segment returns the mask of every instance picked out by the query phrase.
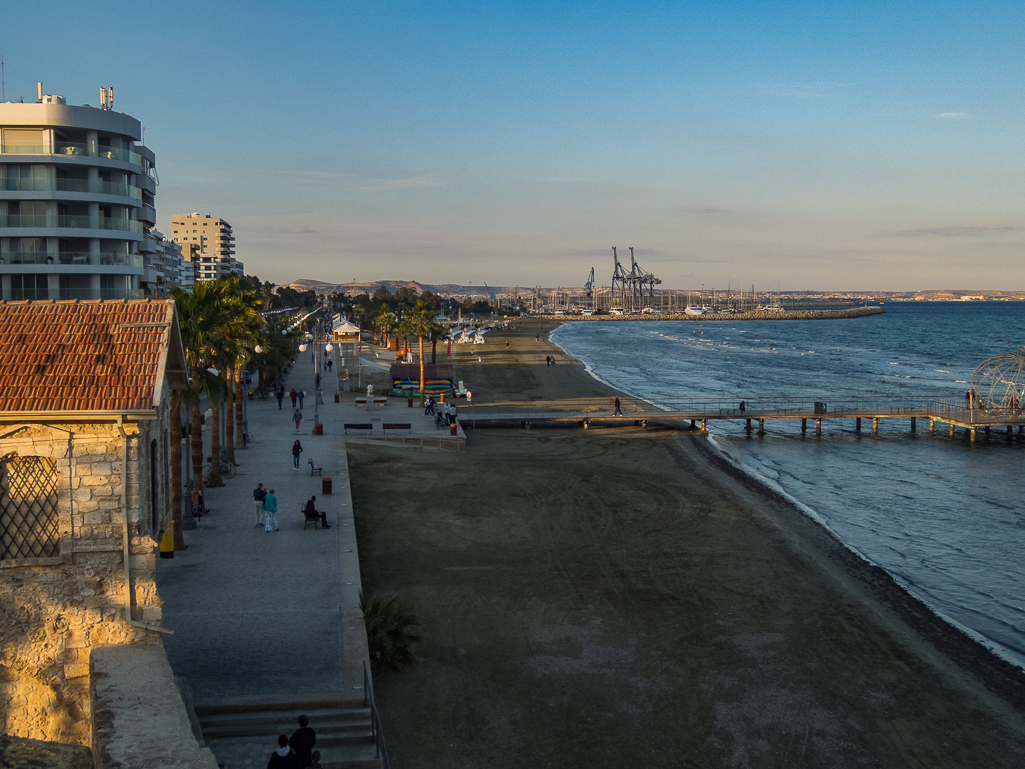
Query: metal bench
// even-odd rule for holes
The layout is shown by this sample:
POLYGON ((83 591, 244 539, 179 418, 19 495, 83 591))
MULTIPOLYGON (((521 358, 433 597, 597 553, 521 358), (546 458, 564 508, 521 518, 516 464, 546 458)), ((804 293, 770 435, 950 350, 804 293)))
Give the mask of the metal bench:
POLYGON ((387 397, 377 397, 376 395, 373 399, 373 405, 378 406, 385 406, 387 403, 387 397))
POLYGON ((303 516, 304 522, 303 530, 312 525, 317 530, 320 521, 320 517, 316 516, 311 517, 307 516, 305 508, 305 502, 300 507, 300 514, 303 516))
POLYGON ((312 459, 307 459, 310 466, 310 473, 311 477, 314 475, 319 475, 323 478, 322 473, 323 467, 315 465, 312 459))
POLYGON ((343 428, 343 434, 347 434, 349 430, 373 430, 373 423, 344 423, 343 428))
POLYGON ((384 431, 393 430, 404 430, 411 433, 411 423, 385 423, 381 426, 384 431))
POLYGON ((367 406, 367 397, 356 397, 355 400, 355 406, 367 406))

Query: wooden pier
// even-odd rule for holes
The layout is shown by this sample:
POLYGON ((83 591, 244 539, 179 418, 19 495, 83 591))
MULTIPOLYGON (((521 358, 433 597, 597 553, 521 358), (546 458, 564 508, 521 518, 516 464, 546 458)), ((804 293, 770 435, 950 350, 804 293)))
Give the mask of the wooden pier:
POLYGON ((812 429, 821 434, 824 422, 840 420, 852 422, 856 431, 869 430, 876 435, 882 420, 906 420, 912 433, 922 424, 931 434, 943 426, 952 437, 960 427, 974 440, 978 432, 1006 431, 1008 436, 1025 431, 1025 412, 1021 409, 991 409, 971 407, 964 401, 923 400, 889 401, 868 400, 776 401, 745 400, 743 410, 739 401, 649 401, 623 398, 621 402, 621 413, 615 413, 614 399, 581 399, 541 402, 470 403, 460 408, 459 420, 465 428, 492 425, 531 427, 536 424, 576 424, 584 428, 601 424, 677 424, 688 422, 690 427, 707 432, 709 421, 722 420, 743 421, 747 430, 765 434, 765 423, 775 420, 799 421, 802 432, 812 429))

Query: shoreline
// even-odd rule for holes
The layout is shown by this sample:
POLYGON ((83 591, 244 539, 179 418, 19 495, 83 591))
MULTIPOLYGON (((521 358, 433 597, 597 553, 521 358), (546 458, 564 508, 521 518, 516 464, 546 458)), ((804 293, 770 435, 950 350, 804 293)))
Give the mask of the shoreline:
MULTIPOLYGON (((904 618, 907 623, 954 662, 969 665, 972 673, 984 681, 990 689, 1025 713, 1025 667, 1012 659, 1013 653, 991 640, 943 615, 899 582, 893 575, 841 539, 814 511, 782 490, 774 488, 754 470, 722 450, 710 435, 701 443, 695 443, 704 454, 707 460, 740 483, 753 486, 756 491, 786 507, 821 530, 858 578, 878 592, 886 605, 904 618)), ((588 363, 572 356, 550 337, 559 327, 558 322, 548 335, 550 343, 556 346, 565 356, 578 362, 591 378, 626 398, 646 400, 640 396, 621 390, 595 373, 588 363)))
POLYGON ((627 321, 645 321, 649 322, 670 321, 774 321, 851 319, 881 314, 885 314, 886 310, 881 307, 858 307, 839 310, 809 310, 751 311, 728 314, 716 314, 688 315, 684 313, 613 315, 560 315, 548 314, 527 316, 529 320, 545 320, 558 323, 565 322, 610 321, 622 322, 627 321))
MULTIPOLYGON (((349 459, 364 586, 406 597, 422 620, 418 662, 405 671, 375 673, 375 687, 393 760, 429 768, 484 765, 617 767, 636 764, 641 755, 646 766, 925 766, 948 769, 972 764, 1016 768, 1025 756, 1025 704, 1017 671, 926 609, 879 568, 867 563, 786 499, 738 469, 690 431, 626 425, 618 427, 494 429, 467 432, 467 449, 456 457, 439 450, 351 444, 349 459)), ((452 346, 458 377, 474 390, 474 402, 542 403, 623 396, 550 341, 551 321, 534 319, 489 334, 487 344, 452 346)))

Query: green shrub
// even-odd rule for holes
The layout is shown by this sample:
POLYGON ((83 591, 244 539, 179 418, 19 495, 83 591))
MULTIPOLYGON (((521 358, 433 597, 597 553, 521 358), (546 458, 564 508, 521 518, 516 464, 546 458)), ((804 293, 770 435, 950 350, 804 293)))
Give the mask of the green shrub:
POLYGON ((409 606, 396 595, 380 598, 360 590, 359 599, 360 608, 363 613, 366 629, 371 663, 374 668, 389 666, 395 669, 399 669, 415 661, 413 646, 422 639, 417 632, 421 622, 409 606))

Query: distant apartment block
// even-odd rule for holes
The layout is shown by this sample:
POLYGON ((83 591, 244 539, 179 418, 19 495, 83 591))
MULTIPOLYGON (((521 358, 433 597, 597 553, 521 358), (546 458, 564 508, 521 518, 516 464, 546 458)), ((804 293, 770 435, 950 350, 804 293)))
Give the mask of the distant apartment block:
POLYGON ((181 245, 183 260, 194 265, 194 281, 199 282, 208 281, 227 276, 243 274, 243 264, 234 258, 234 238, 231 225, 223 219, 206 214, 192 213, 173 215, 171 226, 171 239, 181 245))
POLYGON ((150 233, 156 222, 155 197, 156 188, 155 155, 139 143, 142 127, 136 118, 112 110, 112 90, 101 89, 101 106, 70 106, 63 96, 43 95, 41 83, 37 103, 0 103, 0 288, 3 299, 141 298, 146 292, 154 296, 161 281, 155 261, 159 239, 150 233))

